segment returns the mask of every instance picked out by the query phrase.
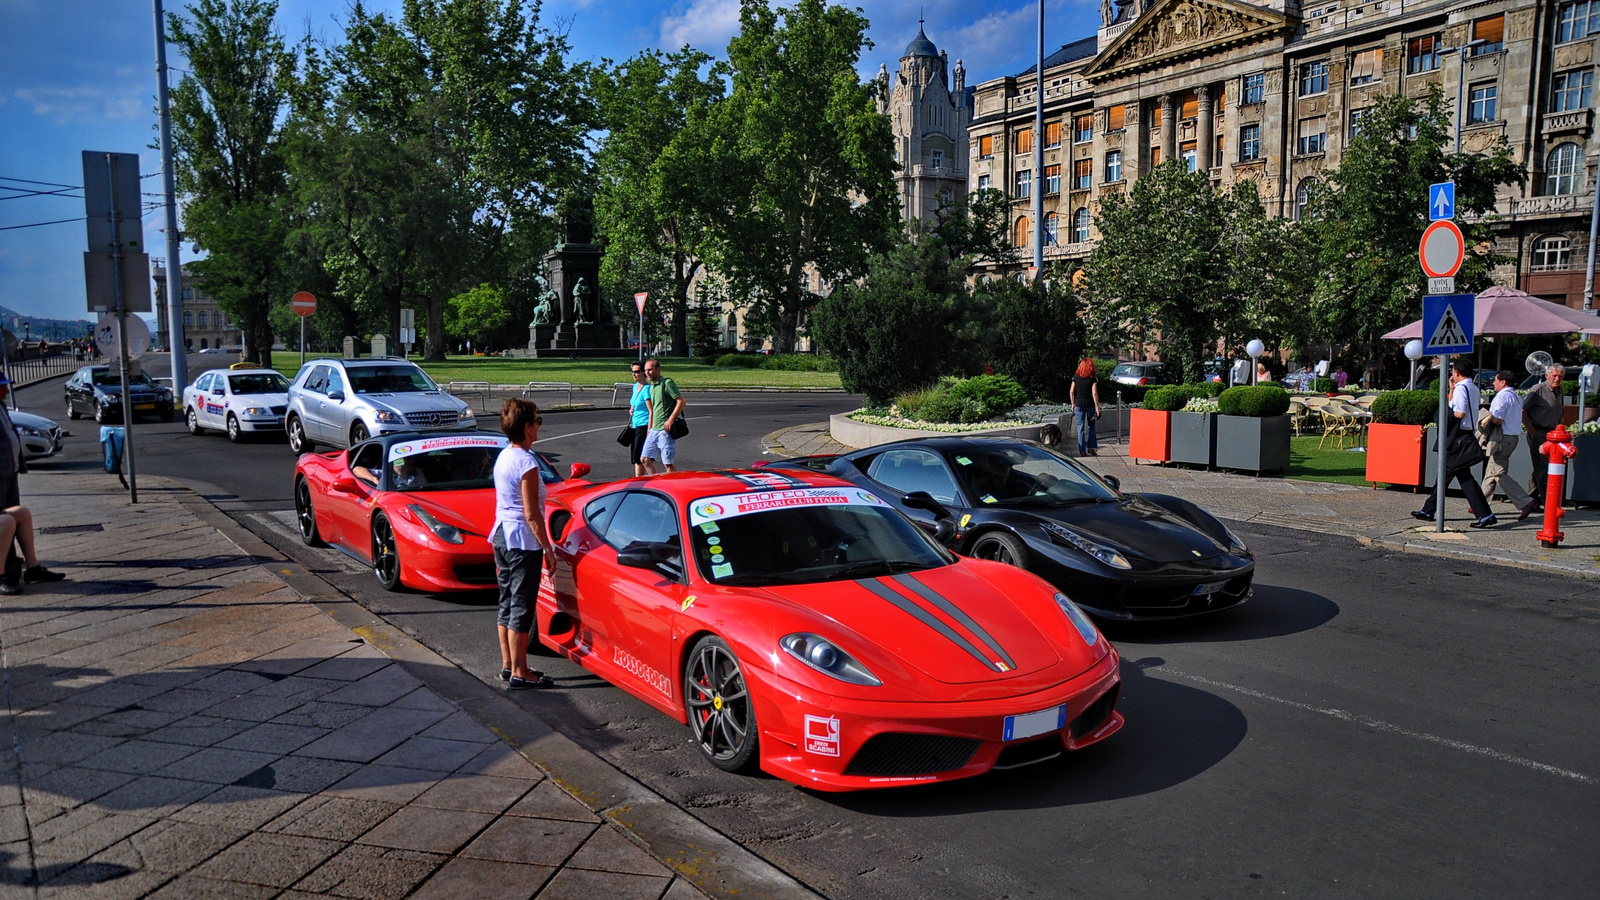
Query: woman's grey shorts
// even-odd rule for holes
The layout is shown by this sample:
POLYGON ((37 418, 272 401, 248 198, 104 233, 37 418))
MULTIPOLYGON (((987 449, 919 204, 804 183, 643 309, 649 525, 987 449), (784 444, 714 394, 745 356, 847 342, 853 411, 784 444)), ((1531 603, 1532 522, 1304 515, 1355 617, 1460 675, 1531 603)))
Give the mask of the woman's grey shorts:
POLYGON ((521 550, 509 548, 499 541, 497 532, 493 545, 497 579, 499 587, 499 610, 497 624, 517 633, 530 633, 534 622, 536 601, 542 578, 542 550, 521 550))

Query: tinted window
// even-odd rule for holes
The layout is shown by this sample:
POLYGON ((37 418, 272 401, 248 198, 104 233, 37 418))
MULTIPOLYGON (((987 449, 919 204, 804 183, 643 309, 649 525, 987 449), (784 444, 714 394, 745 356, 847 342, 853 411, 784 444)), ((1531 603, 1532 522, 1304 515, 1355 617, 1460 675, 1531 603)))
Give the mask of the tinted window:
POLYGON ((383 461, 383 449, 381 445, 375 443, 363 445, 351 455, 351 465, 364 467, 374 472, 381 472, 383 461))
POLYGON ((1025 444, 977 448, 948 454, 948 458, 966 490, 974 497, 974 504, 1008 506, 1062 506, 1087 503, 1116 501, 1117 496, 1098 476, 1062 456, 1043 448, 1025 444))
POLYGON ((344 382, 339 371, 336 369, 330 368, 326 370, 326 384, 323 392, 330 394, 334 392, 344 392, 344 382))
POLYGON ((228 377, 229 386, 234 394, 257 394, 282 393, 287 390, 287 382, 282 376, 275 373, 261 374, 237 375, 228 377))
POLYGON ((584 514, 585 520, 591 531, 603 538, 606 536, 610 520, 626 492, 617 492, 599 498, 591 502, 585 507, 584 514))
POLYGON ((413 365, 394 365, 390 366, 363 366, 350 368, 347 373, 355 393, 391 393, 433 391, 438 389, 422 370, 413 365))
POLYGON ((858 505, 821 505, 750 513, 691 529, 692 548, 701 572, 711 581, 733 585, 760 585, 814 583, 886 575, 946 565, 952 559, 901 514, 887 508, 858 505))
POLYGON ((957 503, 957 490, 953 479, 941 460, 933 453, 922 450, 892 450, 877 456, 868 474, 871 478, 903 495, 919 491, 925 491, 934 498, 946 504, 957 503))
POLYGON ((302 389, 313 392, 323 393, 326 382, 326 376, 329 369, 325 366, 315 366, 308 372, 302 385, 302 389))
POLYGON ((678 540, 678 530, 676 513, 672 504, 658 495, 641 492, 630 492, 625 495, 620 506, 607 525, 604 539, 613 546, 620 549, 637 542, 660 543, 678 540))

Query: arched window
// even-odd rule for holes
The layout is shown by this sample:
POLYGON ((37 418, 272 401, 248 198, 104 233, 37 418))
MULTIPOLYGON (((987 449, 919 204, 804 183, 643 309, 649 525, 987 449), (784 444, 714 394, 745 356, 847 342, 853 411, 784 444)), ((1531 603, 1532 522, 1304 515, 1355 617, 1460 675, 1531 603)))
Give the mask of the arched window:
POLYGON ((1582 179, 1580 163, 1581 155, 1579 144, 1571 142, 1565 142, 1554 148, 1547 157, 1546 174, 1546 195, 1570 195, 1579 193, 1582 186, 1582 179))
POLYGON ((1532 271, 1553 271, 1569 269, 1571 242, 1567 236, 1548 236, 1539 239, 1534 245, 1532 256, 1532 271))
POLYGON ((1029 222, 1027 216, 1019 216, 1015 222, 1013 238, 1014 246, 1019 248, 1029 246, 1029 222))
POLYGON ((1054 211, 1045 215, 1045 241, 1047 246, 1057 246, 1059 242, 1058 239, 1058 231, 1059 221, 1058 216, 1054 211))
POLYGON ((208 340, 203 337, 200 341, 200 346, 202 350, 207 349, 208 347, 208 340))
POLYGON ((1090 214, 1088 208, 1078 208, 1073 214, 1072 227, 1072 243, 1083 243, 1089 241, 1090 221, 1090 214))
POLYGON ((1305 217, 1311 193, 1315 190, 1318 181, 1311 176, 1302 180, 1296 192, 1294 210, 1294 218, 1298 220, 1305 217))

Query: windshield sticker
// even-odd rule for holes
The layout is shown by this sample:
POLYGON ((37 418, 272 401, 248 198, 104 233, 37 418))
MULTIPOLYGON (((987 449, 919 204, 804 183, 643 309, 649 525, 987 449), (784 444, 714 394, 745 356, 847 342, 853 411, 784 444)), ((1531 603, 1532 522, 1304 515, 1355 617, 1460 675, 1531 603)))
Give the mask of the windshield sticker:
POLYGON ((701 524, 700 527, 703 533, 708 534, 713 534, 719 531, 721 527, 712 521, 708 521, 701 524))
POLYGON ((714 578, 723 578, 733 575, 733 568, 731 564, 722 563, 724 564, 714 564, 712 567, 712 573, 714 578))
POLYGON ((991 494, 985 494, 980 499, 987 504, 993 504, 997 503, 997 499, 991 494))
POLYGON ((402 457, 453 448, 476 447, 502 448, 509 443, 506 438, 493 436, 460 436, 457 437, 434 438, 396 443, 390 449, 388 458, 391 462, 402 457))
POLYGON ((962 456, 956 457, 956 461, 960 464, 964 466, 973 464, 969 457, 962 456))
MULTIPOLYGON (((691 502, 689 509, 691 526, 717 521, 756 512, 787 508, 827 505, 887 507, 885 502, 868 492, 856 489, 855 488, 808 488, 796 490, 773 490, 708 497, 691 502)), ((710 538, 707 543, 720 544, 720 538, 710 538)))
POLYGON ((720 553, 712 554, 711 561, 714 563, 722 563, 725 559, 724 555, 720 553))
POLYGON ((708 544, 714 547, 718 546, 721 542, 721 538, 717 536, 713 536, 708 539, 708 544))

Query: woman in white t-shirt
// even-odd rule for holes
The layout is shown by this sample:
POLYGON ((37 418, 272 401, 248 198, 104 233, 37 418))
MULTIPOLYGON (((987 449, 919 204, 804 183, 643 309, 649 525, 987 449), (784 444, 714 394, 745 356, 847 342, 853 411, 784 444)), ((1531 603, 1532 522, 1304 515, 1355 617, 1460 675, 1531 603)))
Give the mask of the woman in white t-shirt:
POLYGON ((496 499, 495 520, 491 533, 499 592, 498 634, 502 657, 501 679, 507 681, 512 690, 551 686, 554 682, 541 672, 527 668, 527 650, 536 616, 535 606, 544 570, 554 574, 555 556, 543 521, 544 489, 537 461, 530 448, 543 421, 534 402, 519 398, 508 399, 501 410, 501 426, 511 443, 499 453, 494 469, 496 499))

